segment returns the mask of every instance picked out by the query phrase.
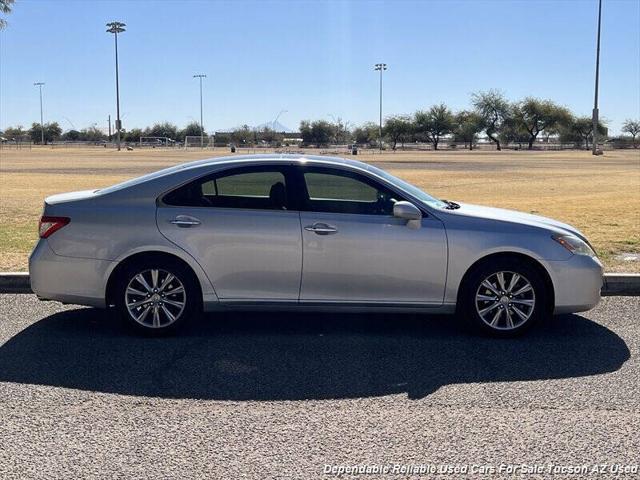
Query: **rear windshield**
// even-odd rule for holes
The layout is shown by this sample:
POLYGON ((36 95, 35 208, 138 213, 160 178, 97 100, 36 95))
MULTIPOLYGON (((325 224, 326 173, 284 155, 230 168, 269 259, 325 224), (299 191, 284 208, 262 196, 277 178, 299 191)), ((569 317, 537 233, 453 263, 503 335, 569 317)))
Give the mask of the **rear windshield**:
POLYGON ((117 191, 149 181, 160 177, 169 174, 173 173, 185 168, 185 165, 179 165, 167 168, 132 179, 95 191, 98 193, 105 194, 111 193, 117 191))

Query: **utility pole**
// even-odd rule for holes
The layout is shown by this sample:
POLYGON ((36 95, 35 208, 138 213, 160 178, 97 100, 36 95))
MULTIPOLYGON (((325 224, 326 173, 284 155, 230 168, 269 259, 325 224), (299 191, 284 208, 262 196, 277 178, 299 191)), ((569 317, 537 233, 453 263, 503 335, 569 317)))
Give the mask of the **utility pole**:
POLYGON ((204 148, 204 139, 203 116, 203 100, 202 79, 207 77, 206 76, 205 74, 197 74, 192 76, 194 77, 192 78, 197 78, 199 79, 200 89, 200 118, 201 140, 201 148, 204 148))
POLYGON ((380 99, 379 106, 379 147, 380 153, 382 150, 382 115, 383 93, 383 74, 382 76, 383 71, 387 70, 387 63, 378 63, 374 65, 374 70, 380 72, 380 90, 379 95, 380 99))
POLYGON ((44 82, 35 82, 34 85, 39 87, 40 109, 40 117, 41 123, 40 121, 41 129, 41 145, 44 145, 44 133, 43 112, 43 107, 42 86, 46 85, 45 84, 44 82))
POLYGON ((598 127, 599 121, 598 100, 599 78, 600 45, 601 21, 602 0, 599 0, 598 11, 597 38, 596 58, 595 81, 594 107, 593 110, 593 125, 592 129, 593 135, 592 155, 598 155, 597 145, 598 127))
POLYGON ((117 150, 121 151, 121 132, 122 126, 120 116, 119 93, 119 78, 118 55, 118 41, 117 43, 118 34, 125 31, 125 24, 121 22, 116 21, 105 24, 109 27, 106 31, 114 34, 115 44, 115 62, 116 84, 116 124, 115 124, 117 143, 117 150))

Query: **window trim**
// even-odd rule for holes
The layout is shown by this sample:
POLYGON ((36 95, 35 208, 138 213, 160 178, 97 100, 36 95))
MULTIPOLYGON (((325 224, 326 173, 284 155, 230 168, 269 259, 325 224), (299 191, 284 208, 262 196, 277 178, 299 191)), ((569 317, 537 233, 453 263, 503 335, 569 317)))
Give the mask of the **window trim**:
POLYGON ((252 165, 232 166, 211 172, 189 180, 167 191, 160 195, 157 201, 157 206, 167 208, 187 208, 210 209, 238 210, 249 211, 272 212, 287 212, 298 211, 292 207, 299 202, 293 200, 293 196, 296 189, 291 186, 296 179, 292 173, 289 165, 273 164, 266 165, 252 165), (196 183, 203 184, 209 181, 214 180, 215 187, 217 192, 217 184, 216 179, 246 173, 255 173, 269 171, 281 173, 284 177, 287 196, 286 209, 272 209, 218 206, 196 205, 173 205, 165 202, 165 198, 180 189, 187 188, 191 185, 196 183))

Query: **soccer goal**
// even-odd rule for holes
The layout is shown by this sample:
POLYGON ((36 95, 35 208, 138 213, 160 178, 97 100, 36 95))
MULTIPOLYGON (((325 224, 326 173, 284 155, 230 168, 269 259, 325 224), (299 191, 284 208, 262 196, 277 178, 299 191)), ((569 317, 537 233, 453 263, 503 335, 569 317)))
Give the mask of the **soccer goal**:
POLYGON ((215 137, 213 135, 209 135, 202 138, 198 135, 199 136, 185 136, 184 147, 185 149, 192 148, 207 148, 212 149, 214 146, 214 141, 215 137))
POLYGON ((139 144, 140 147, 149 147, 153 148, 162 147, 174 147, 176 142, 172 139, 168 137, 150 136, 143 136, 145 137, 140 137, 139 144))

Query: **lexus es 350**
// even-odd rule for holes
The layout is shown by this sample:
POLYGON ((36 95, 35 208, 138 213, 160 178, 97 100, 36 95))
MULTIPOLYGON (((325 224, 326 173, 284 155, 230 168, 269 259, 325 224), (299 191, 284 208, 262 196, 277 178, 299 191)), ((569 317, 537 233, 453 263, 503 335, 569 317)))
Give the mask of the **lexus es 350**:
POLYGON ((382 311, 407 310, 436 313, 457 313, 477 328, 499 336, 518 334, 546 315, 588 310, 599 302, 603 267, 583 234, 571 226, 540 216, 437 199, 380 169, 364 163, 337 158, 295 155, 263 155, 217 158, 182 164, 107 188, 56 195, 46 198, 39 231, 40 239, 30 257, 31 288, 40 298, 98 307, 114 307, 131 326, 149 332, 173 331, 203 310, 266 308, 348 309, 382 311))

